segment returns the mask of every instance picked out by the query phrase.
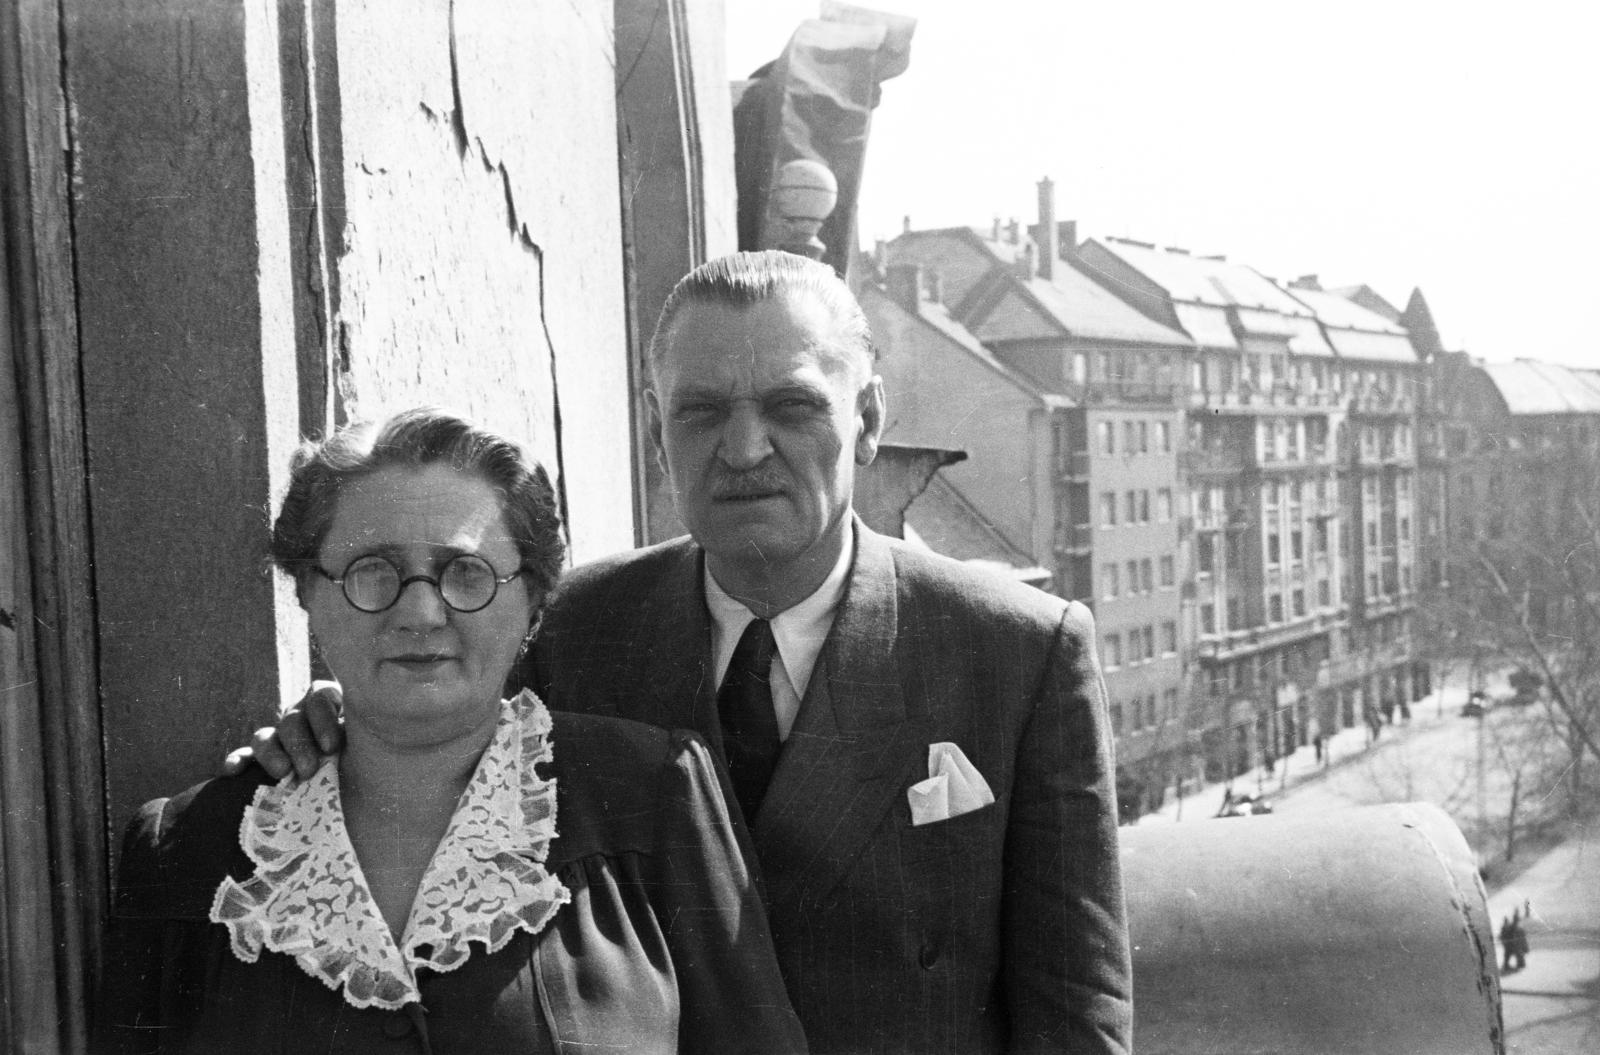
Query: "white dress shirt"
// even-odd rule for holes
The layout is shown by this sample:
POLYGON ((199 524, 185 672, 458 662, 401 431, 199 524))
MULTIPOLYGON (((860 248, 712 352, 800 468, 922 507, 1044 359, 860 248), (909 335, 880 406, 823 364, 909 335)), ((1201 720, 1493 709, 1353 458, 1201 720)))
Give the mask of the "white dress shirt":
MULTIPOLYGON (((776 646, 770 680, 780 739, 788 738, 817 661, 845 591, 854 551, 854 530, 848 532, 846 543, 834 568, 816 591, 798 603, 774 616, 770 621, 776 646)), ((712 620, 712 656, 716 681, 719 689, 743 631, 755 617, 751 610, 725 592, 706 568, 704 575, 704 589, 712 620)))

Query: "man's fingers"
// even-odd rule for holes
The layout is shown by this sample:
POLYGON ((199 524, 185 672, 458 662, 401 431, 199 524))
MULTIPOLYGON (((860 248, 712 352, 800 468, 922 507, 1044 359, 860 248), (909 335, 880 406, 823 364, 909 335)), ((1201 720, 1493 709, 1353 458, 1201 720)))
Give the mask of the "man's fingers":
POLYGON ((342 710, 342 695, 337 684, 324 682, 315 685, 312 691, 303 702, 303 710, 316 743, 323 754, 332 754, 341 750, 343 742, 341 714, 342 710))
POLYGON ((228 754, 223 763, 220 775, 227 776, 235 776, 245 771, 254 759, 254 753, 252 748, 247 746, 238 748, 228 754))
POLYGON ((293 761, 280 745, 276 737, 274 728, 269 726, 258 729, 252 737, 251 746, 235 751, 229 758, 230 765, 235 758, 245 761, 247 756, 251 758, 275 779, 280 779, 293 768, 293 761))
MULTIPOLYGON (((275 732, 275 747, 287 757, 299 779, 307 779, 316 772, 322 757, 305 716, 302 712, 291 711, 281 716, 275 732)), ((260 737, 261 733, 273 734, 275 730, 263 729, 257 736, 256 744, 258 760, 262 750, 260 737)))

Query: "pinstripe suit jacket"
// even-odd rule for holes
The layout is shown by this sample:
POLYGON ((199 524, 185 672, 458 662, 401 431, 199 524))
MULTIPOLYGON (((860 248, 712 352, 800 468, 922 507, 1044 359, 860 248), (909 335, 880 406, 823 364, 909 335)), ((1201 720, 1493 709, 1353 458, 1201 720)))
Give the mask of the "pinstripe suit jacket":
MULTIPOLYGON (((1127 1051, 1131 1026, 1130 967, 1119 867, 1110 739, 1089 611, 875 534, 856 522, 857 549, 849 584, 752 832, 783 976, 814 1052, 1127 1051), (989 782, 997 801, 979 811, 930 825, 912 826, 906 789, 927 775, 928 744, 955 742, 989 782)), ((700 548, 682 539, 576 569, 553 597, 526 674, 551 707, 624 716, 661 726, 694 728, 721 751, 700 548)))

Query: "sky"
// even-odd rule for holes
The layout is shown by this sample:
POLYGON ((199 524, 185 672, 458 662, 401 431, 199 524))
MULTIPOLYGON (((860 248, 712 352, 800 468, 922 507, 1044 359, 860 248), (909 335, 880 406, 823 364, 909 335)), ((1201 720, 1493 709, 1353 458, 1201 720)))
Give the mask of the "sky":
MULTIPOLYGON (((885 83, 869 140, 859 208, 862 243, 897 236, 907 215, 914 229, 1037 218, 1037 180, 1055 180, 1058 219, 1077 219, 1080 237, 1120 236, 1227 257, 1281 281, 1315 273, 1326 288, 1366 283, 1399 307, 1420 286, 1448 345, 1486 359, 1532 358, 1600 369, 1600 330, 1585 313, 1600 284, 1600 78, 1594 47, 1600 4, 1525 0, 1517 5, 1413 0, 1266 3, 1253 0, 868 0, 862 5, 918 18, 908 72, 885 83)), ((818 14, 820 0, 725 0, 729 76, 739 79, 780 53, 797 24, 818 14)))

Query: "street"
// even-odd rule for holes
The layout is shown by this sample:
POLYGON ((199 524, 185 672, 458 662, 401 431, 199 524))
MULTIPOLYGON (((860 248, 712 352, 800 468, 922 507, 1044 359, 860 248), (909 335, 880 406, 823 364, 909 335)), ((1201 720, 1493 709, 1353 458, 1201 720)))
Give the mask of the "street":
MULTIPOLYGON (((1516 786, 1524 819, 1531 814, 1531 805, 1562 792, 1560 786, 1534 786, 1527 733, 1542 719, 1538 708, 1493 707, 1482 721, 1460 716, 1466 692, 1458 683, 1446 688, 1443 703, 1432 697, 1413 705, 1410 722, 1383 728, 1375 744, 1364 727, 1341 730, 1328 741, 1326 765, 1318 763, 1311 748, 1301 748, 1268 774, 1258 771, 1232 781, 1231 791, 1264 795, 1278 814, 1313 814, 1355 806, 1414 801, 1432 802, 1452 816, 1477 852, 1488 877, 1490 915, 1497 931, 1503 920, 1526 902, 1531 906, 1527 967, 1501 976, 1507 1055, 1563 1055, 1600 1051, 1600 831, 1592 824, 1553 844, 1519 836, 1513 861, 1506 862, 1506 815, 1518 771, 1527 774, 1516 786), (1483 763, 1480 784, 1480 734, 1483 763)), ((1166 805, 1140 823, 1209 822, 1222 800, 1223 785, 1208 785, 1166 805)))
MULTIPOLYGON (((1320 775, 1306 774, 1273 800, 1278 813, 1310 813, 1376 802, 1429 801, 1451 814, 1490 866, 1491 883, 1496 875, 1511 876, 1488 899, 1494 927, 1527 901, 1533 913, 1526 927, 1531 947, 1525 969, 1502 975, 1502 1003, 1508 1055, 1561 1055, 1600 1051, 1600 832, 1588 826, 1548 849, 1528 845, 1510 865, 1502 861, 1505 835, 1502 824, 1491 820, 1488 838, 1472 838, 1478 830, 1478 720, 1459 717, 1459 704, 1440 709, 1430 702, 1415 706, 1411 726, 1385 729, 1376 745, 1342 759, 1336 750, 1333 764, 1320 775)), ((1490 818, 1504 817, 1511 788, 1505 766, 1485 765, 1484 793, 1490 818)), ((1500 726, 1539 720, 1537 711, 1500 709, 1484 719, 1500 726)), ((1531 788, 1524 794, 1541 796, 1550 788, 1531 788)), ((1359 746, 1352 738, 1347 751, 1359 746)))

